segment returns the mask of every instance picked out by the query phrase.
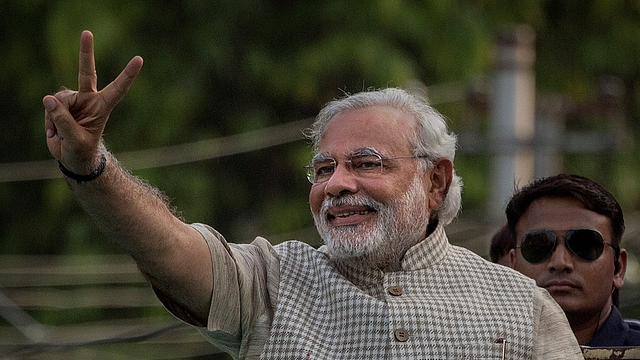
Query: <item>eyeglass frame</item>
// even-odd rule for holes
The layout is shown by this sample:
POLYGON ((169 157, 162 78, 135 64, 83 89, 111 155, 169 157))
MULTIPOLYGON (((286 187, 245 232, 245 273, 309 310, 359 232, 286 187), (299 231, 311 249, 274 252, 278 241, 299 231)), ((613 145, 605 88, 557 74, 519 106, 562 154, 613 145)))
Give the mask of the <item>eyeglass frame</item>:
POLYGON ((589 229, 584 228, 580 229, 574 229, 566 230, 562 236, 555 233, 562 230, 547 230, 549 229, 531 231, 524 235, 519 245, 515 246, 515 249, 520 248, 521 253, 525 261, 531 264, 539 264, 549 259, 555 252, 559 243, 559 238, 563 238, 563 244, 570 253, 583 261, 590 262, 594 261, 600 258, 604 252, 605 245, 609 246, 614 250, 616 259, 619 252, 619 246, 613 245, 605 241, 603 235, 598 231, 594 229, 589 229), (570 240, 577 231, 588 231, 597 234, 602 244, 602 250, 600 250, 598 256, 592 259, 587 259, 577 253, 570 245, 571 240, 570 240), (553 242, 551 249, 542 259, 536 262, 533 262, 526 258, 522 250, 523 243, 530 235, 543 234, 547 235, 547 239, 551 239, 553 242), (550 233, 552 237, 549 236, 550 233))
POLYGON ((385 157, 370 148, 365 148, 355 151, 349 155, 348 159, 342 160, 336 160, 334 157, 327 154, 317 154, 305 167, 307 180, 312 184, 320 184, 329 180, 333 175, 338 166, 341 162, 345 163, 348 170, 353 174, 360 177, 375 178, 383 174, 384 168, 384 161, 404 159, 412 159, 429 158, 429 156, 425 155, 402 156, 394 157, 385 157), (379 164, 380 172, 371 176, 363 176, 352 166, 354 158, 360 158, 371 157, 377 157, 379 164), (331 175, 327 176, 325 180, 321 181, 315 181, 317 171, 316 164, 327 161, 327 164, 333 164, 331 175))

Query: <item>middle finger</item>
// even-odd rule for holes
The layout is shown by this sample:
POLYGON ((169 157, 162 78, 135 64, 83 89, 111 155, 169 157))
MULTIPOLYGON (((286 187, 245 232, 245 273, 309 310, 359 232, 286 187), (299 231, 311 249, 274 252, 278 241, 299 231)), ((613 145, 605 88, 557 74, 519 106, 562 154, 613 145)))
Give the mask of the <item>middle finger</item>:
POLYGON ((86 30, 82 32, 81 37, 79 57, 78 90, 81 92, 97 92, 97 76, 95 66, 93 34, 89 31, 86 30))

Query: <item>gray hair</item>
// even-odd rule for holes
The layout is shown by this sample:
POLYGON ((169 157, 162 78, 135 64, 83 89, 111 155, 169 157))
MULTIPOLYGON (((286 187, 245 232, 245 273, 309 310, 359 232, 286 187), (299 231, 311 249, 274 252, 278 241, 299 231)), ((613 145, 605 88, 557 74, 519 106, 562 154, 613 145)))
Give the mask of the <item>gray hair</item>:
MULTIPOLYGON (((375 106, 385 106, 394 108, 412 116, 417 122, 418 131, 410 136, 407 140, 415 146, 414 155, 427 156, 425 170, 432 167, 435 160, 443 158, 449 159, 453 164, 457 143, 457 137, 448 131, 445 118, 436 110, 420 98, 402 89, 396 88, 386 88, 377 90, 373 89, 350 95, 329 102, 321 110, 312 126, 305 134, 312 142, 314 153, 318 151, 320 140, 329 122, 337 115, 353 110, 375 106)), ((462 179, 456 175, 454 169, 451 183, 443 203, 432 215, 444 225, 448 225, 457 215, 461 206, 462 179)))

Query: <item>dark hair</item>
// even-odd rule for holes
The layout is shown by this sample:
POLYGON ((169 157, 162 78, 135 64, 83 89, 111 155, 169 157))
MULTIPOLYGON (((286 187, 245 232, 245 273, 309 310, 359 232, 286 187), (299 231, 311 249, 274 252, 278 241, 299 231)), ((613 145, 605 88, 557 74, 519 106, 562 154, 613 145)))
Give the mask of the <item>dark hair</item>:
MULTIPOLYGON (((571 198, 577 200, 587 209, 605 216, 610 220, 611 230, 611 244, 615 251, 614 263, 617 274, 619 268, 618 259, 620 248, 620 244, 625 228, 623 214, 621 207, 613 195, 599 184, 587 178, 576 175, 561 174, 536 180, 515 193, 507 205, 505 210, 510 231, 515 240, 516 224, 532 202, 540 198, 571 198)), ((619 300, 619 293, 617 289, 612 294, 614 305, 618 306, 619 300)))
POLYGON ((511 233, 509 227, 505 224, 499 231, 494 234, 491 240, 490 249, 490 257, 492 262, 497 263, 501 257, 507 254, 510 250, 516 246, 515 240, 511 233))
POLYGON ((542 198, 560 198, 565 197, 572 198, 578 201, 587 209, 605 216, 610 220, 611 230, 611 239, 613 247, 619 247, 625 228, 622 209, 614 196, 599 184, 587 178, 576 175, 561 174, 536 180, 515 193, 506 207, 506 214, 509 228, 514 237, 517 222, 533 201, 542 198))

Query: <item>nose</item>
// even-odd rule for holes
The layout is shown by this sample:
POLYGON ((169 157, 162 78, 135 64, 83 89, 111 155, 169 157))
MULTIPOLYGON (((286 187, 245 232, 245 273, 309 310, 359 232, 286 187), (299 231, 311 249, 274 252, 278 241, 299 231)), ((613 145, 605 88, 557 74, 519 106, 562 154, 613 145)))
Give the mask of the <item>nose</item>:
POLYGON ((358 185, 355 177, 348 167, 350 165, 346 162, 338 162, 334 171, 330 178, 326 182, 324 191, 325 195, 337 197, 347 193, 356 193, 358 189, 358 185))
POLYGON ((552 272, 571 272, 574 268, 572 255, 565 245, 563 240, 559 242, 550 257, 548 265, 548 269, 552 272))

